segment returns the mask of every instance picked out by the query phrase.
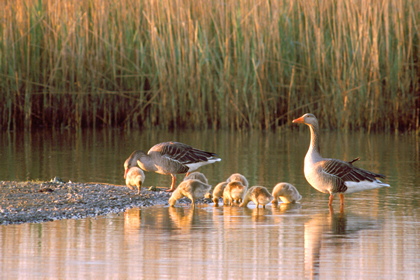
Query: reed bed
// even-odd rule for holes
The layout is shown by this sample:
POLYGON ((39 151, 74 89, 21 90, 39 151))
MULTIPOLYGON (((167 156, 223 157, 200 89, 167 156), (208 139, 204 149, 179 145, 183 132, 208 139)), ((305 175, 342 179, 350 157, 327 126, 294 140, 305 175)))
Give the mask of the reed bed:
POLYGON ((261 1, 149 0, 26 1, 14 0, 0 3, 0 126, 4 129, 30 128, 39 126, 80 128, 105 126, 130 128, 149 127, 176 128, 253 128, 264 129, 281 127, 306 111, 315 113, 325 127, 334 128, 380 130, 418 130, 420 117, 419 54, 419 14, 420 6, 416 0, 345 0, 341 1, 327 0, 312 1, 298 0, 261 1))

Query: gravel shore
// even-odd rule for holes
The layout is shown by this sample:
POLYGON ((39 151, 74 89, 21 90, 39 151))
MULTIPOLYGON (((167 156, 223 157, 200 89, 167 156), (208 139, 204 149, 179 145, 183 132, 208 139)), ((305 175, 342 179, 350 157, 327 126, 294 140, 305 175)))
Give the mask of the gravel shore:
POLYGON ((113 213, 122 212, 129 208, 138 207, 146 207, 156 205, 168 205, 168 199, 171 194, 160 188, 155 191, 150 191, 143 187, 140 195, 124 186, 120 186, 100 183, 85 183, 61 182, 57 179, 50 182, 26 182, 0 181, 0 225, 27 223, 34 223, 50 221, 62 219, 78 219, 87 217, 91 217, 113 213))

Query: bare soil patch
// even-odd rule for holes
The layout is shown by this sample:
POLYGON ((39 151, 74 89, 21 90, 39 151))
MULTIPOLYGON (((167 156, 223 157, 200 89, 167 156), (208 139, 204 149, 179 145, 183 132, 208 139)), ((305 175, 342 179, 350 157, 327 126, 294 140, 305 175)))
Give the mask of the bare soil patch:
POLYGON ((43 222, 61 219, 77 219, 113 213, 122 212, 129 208, 168 204, 168 199, 171 194, 160 188, 155 191, 150 191, 143 187, 140 195, 124 186, 113 185, 100 183, 78 183, 68 182, 66 183, 56 180, 49 182, 28 182, 0 181, 0 225, 15 224, 31 222, 43 222))

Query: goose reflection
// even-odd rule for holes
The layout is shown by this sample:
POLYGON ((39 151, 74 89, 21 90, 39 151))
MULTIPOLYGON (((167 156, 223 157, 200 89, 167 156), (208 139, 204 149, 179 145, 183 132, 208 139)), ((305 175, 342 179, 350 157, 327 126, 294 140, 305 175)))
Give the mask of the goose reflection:
POLYGON ((309 279, 319 279, 320 265, 321 267, 322 252, 329 247, 340 246, 344 244, 349 244, 349 241, 353 241, 357 240, 357 235, 356 233, 362 230, 377 229, 380 227, 380 221, 373 218, 342 211, 335 213, 331 207, 328 213, 316 214, 312 216, 310 220, 306 222, 304 226, 305 270, 306 277, 309 279))

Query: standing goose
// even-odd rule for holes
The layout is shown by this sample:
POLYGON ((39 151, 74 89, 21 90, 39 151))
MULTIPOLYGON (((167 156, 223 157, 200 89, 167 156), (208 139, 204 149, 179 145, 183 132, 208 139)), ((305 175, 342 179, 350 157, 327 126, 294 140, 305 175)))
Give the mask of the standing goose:
POLYGON ((138 166, 145 171, 154 172, 165 175, 171 175, 172 179, 171 188, 167 191, 174 191, 176 187, 176 174, 188 173, 193 171, 204 165, 210 164, 222 160, 214 153, 208 152, 197 149, 185 144, 177 142, 165 142, 154 145, 147 153, 141 151, 134 151, 126 161, 126 173, 131 166, 138 166))
POLYGON ((385 175, 377 174, 354 166, 351 164, 359 159, 357 158, 350 162, 347 162, 336 159, 323 158, 320 153, 319 144, 319 127, 317 118, 312 114, 308 113, 294 120, 293 123, 302 123, 309 126, 311 134, 311 140, 308 151, 305 157, 304 164, 304 173, 307 180, 312 187, 321 192, 330 194, 329 201, 329 206, 331 206, 336 193, 339 194, 341 207, 344 207, 344 194, 390 186, 375 178, 385 178, 385 175))

